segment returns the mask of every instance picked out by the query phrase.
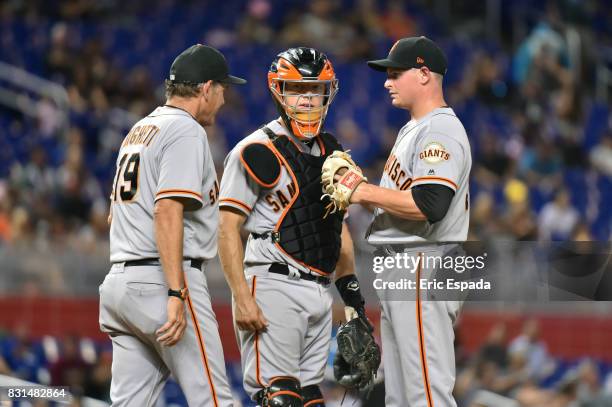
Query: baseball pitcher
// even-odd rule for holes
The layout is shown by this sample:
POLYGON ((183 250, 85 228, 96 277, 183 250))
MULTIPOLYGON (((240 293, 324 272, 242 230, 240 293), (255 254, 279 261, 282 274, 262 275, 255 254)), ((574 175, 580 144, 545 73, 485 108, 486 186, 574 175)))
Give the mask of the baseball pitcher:
MULTIPOLYGON (((385 271, 393 279, 412 276, 418 283, 423 278, 431 277, 435 271, 423 264, 423 256, 441 256, 447 246, 433 243, 463 241, 467 238, 469 219, 469 174, 471 167, 470 146, 464 127, 451 108, 446 105, 442 89, 442 80, 447 68, 447 60, 442 50, 426 36, 400 39, 391 49, 387 59, 367 62, 373 69, 387 73, 385 87, 389 92, 393 106, 410 111, 411 119, 400 131, 384 169, 379 186, 366 183, 359 170, 339 152, 333 154, 324 164, 322 177, 326 195, 332 198, 331 211, 346 208, 351 202, 375 207, 374 217, 367 235, 368 242, 378 247, 378 252, 392 256, 400 251, 420 259, 415 273, 411 274, 402 269, 385 271)), ((452 394, 455 380, 454 335, 453 326, 462 304, 458 301, 424 301, 417 282, 415 301, 385 301, 385 293, 380 293, 382 306, 381 327, 387 407, 409 407, 457 406, 452 394)))

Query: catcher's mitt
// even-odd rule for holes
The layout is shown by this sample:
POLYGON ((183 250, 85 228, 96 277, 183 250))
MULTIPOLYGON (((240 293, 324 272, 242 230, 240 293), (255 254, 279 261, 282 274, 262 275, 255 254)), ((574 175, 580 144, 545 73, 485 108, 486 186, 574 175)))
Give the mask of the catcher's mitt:
POLYGON ((335 150, 331 155, 327 157, 322 167, 322 174, 321 178, 323 194, 322 199, 329 198, 330 202, 326 207, 326 212, 325 217, 332 213, 345 210, 350 205, 350 197, 354 191, 361 182, 367 181, 367 178, 363 176, 361 169, 355 163, 347 152, 335 150), (338 181, 334 183, 334 176, 343 168, 346 170, 338 181))
POLYGON ((340 326, 337 335, 338 350, 334 359, 334 375, 337 381, 342 385, 349 388, 355 388, 361 391, 368 391, 372 388, 375 376, 381 361, 381 354, 380 349, 371 332, 371 327, 363 317, 357 317, 340 326))

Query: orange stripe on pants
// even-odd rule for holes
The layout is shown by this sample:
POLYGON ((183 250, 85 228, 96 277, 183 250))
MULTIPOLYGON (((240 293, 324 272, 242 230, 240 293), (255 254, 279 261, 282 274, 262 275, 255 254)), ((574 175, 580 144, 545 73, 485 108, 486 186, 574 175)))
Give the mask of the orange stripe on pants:
MULTIPOLYGON (((215 389, 211 375, 206 354, 205 346, 200 329, 199 324, 196 317, 194 308, 190 296, 187 296, 186 302, 191 315, 194 326, 195 331, 199 346, 202 359, 205 369, 213 398, 214 406, 218 407, 218 402, 215 389)), ((187 279, 185 275, 185 286, 187 289, 187 279)))
POLYGON ((419 263, 417 268, 416 277, 417 288, 416 293, 416 313, 418 328, 419 347, 420 353, 421 363, 424 385, 426 393, 428 407, 434 407, 427 367, 426 353, 424 339, 424 333, 422 317, 422 311, 420 295, 420 282, 422 266, 422 253, 419 253, 419 263))

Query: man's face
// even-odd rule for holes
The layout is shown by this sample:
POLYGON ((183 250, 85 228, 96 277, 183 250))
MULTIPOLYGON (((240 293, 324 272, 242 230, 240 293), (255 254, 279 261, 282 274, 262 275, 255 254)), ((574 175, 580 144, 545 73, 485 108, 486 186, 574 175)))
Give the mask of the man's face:
POLYGON ((385 82, 384 87, 388 90, 394 107, 405 109, 409 109, 412 107, 420 85, 418 75, 420 74, 420 70, 415 68, 406 70, 402 70, 389 68, 387 71, 387 79, 385 82))
MULTIPOLYGON (((224 98, 224 92, 228 85, 216 82, 212 82, 209 91, 209 97, 207 105, 204 100, 202 105, 207 107, 206 109, 202 109, 199 115, 198 120, 202 125, 206 126, 214 124, 216 117, 217 113, 225 101, 224 98)), ((201 97, 204 98, 204 92, 201 97)))
POLYGON ((284 85, 285 103, 297 110, 308 110, 314 108, 321 107, 323 103, 325 91, 325 84, 321 83, 288 82, 287 82, 284 85))

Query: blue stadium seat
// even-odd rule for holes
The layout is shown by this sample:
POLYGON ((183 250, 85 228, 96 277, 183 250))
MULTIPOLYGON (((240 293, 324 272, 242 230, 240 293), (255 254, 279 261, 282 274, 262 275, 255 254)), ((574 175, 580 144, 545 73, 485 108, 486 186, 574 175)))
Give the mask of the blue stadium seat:
POLYGON ((602 104, 593 104, 586 120, 584 128, 584 140, 583 145, 586 151, 588 151, 596 145, 604 134, 608 128, 608 119, 610 112, 609 106, 602 104))

